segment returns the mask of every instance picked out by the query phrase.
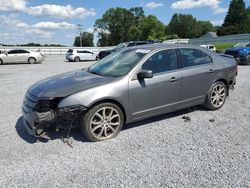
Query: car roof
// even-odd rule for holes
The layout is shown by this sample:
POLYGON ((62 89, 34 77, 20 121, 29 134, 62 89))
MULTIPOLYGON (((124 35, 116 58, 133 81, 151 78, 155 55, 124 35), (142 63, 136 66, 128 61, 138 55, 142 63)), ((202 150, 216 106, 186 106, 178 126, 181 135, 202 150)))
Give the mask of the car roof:
POLYGON ((135 46, 129 48, 140 49, 145 49, 152 50, 165 49, 170 48, 168 49, 183 48, 190 48, 199 49, 203 51, 204 51, 204 48, 203 48, 199 46, 190 45, 184 44, 166 44, 160 43, 156 43, 154 44, 150 44, 135 46))

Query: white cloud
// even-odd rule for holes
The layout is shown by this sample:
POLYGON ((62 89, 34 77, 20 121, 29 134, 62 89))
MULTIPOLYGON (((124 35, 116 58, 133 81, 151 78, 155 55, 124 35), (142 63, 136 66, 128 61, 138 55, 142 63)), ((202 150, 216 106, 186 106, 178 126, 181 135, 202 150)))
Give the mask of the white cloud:
POLYGON ((0 7, 0 11, 24 11, 26 9, 26 5, 27 1, 25 0, 0 0, 1 5, 0 7))
POLYGON ((220 7, 221 0, 182 0, 172 3, 171 7, 174 9, 189 9, 203 7, 207 7, 207 6, 212 8, 214 14, 218 14, 227 12, 227 8, 224 8, 220 7))
POLYGON ((19 39, 24 37, 25 35, 22 33, 0 33, 1 40, 2 39, 14 39, 19 38, 19 39))
POLYGON ((14 28, 27 28, 29 27, 27 23, 26 25, 26 23, 22 22, 16 18, 18 16, 15 14, 11 14, 9 15, 0 15, 0 21, 1 19, 0 25, 4 26, 7 27, 5 26, 10 26, 14 28))
POLYGON ((223 24, 224 20, 222 19, 220 20, 209 21, 215 26, 221 26, 223 24))
POLYGON ((165 5, 161 3, 151 2, 147 4, 146 7, 152 9, 153 9, 164 6, 165 5))
POLYGON ((88 10, 84 8, 80 7, 75 9, 70 5, 63 6, 57 5, 43 4, 45 5, 42 5, 34 7, 29 7, 28 11, 27 11, 30 15, 39 16, 49 16, 54 17, 60 19, 80 18, 84 18, 90 16, 95 16, 96 14, 95 10, 93 9, 88 10))
POLYGON ((40 38, 52 38, 54 33, 54 32, 45 31, 40 29, 29 29, 31 30, 27 30, 26 33, 33 37, 36 36, 38 36, 40 38))
POLYGON ((27 4, 27 0, 0 0, 0 11, 13 11, 24 12, 30 15, 44 17, 42 16, 47 16, 59 19, 83 18, 90 16, 95 16, 96 14, 95 10, 93 9, 87 9, 82 7, 74 8, 70 5, 63 6, 59 5, 47 4, 43 4, 38 6, 28 7, 27 4))
POLYGON ((76 25, 66 22, 62 22, 58 23, 54 22, 40 22, 33 25, 34 28, 43 29, 53 29, 51 30, 56 29, 75 29, 76 27, 76 25))

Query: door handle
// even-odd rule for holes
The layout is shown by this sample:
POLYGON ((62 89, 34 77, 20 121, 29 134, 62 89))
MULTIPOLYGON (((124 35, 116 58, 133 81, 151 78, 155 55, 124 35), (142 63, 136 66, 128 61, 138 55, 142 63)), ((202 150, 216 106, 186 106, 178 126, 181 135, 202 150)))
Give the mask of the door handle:
POLYGON ((213 68, 212 70, 211 68, 208 72, 210 73, 208 74, 213 74, 214 72, 213 68))
POLYGON ((175 77, 173 77, 169 79, 169 82, 175 82, 179 80, 175 77))

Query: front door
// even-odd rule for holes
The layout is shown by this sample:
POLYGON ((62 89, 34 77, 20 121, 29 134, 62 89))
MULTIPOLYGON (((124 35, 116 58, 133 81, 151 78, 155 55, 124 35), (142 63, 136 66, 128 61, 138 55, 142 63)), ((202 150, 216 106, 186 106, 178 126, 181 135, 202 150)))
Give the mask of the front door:
POLYGON ((29 53, 28 51, 24 50, 18 50, 16 57, 19 59, 16 61, 21 62, 27 62, 28 61, 29 53))
POLYGON ((5 60, 6 58, 5 62, 10 63, 16 63, 18 61, 18 57, 17 56, 18 50, 12 50, 7 53, 9 54, 6 54, 5 60))
POLYGON ((130 108, 133 120, 137 120, 156 115, 162 114, 170 111, 174 111, 177 106, 180 99, 180 73, 177 69, 177 60, 175 50, 162 50, 154 54, 146 60, 139 71, 142 69, 145 70, 153 70, 153 78, 139 79, 134 79, 130 80, 129 85, 129 92, 130 108))

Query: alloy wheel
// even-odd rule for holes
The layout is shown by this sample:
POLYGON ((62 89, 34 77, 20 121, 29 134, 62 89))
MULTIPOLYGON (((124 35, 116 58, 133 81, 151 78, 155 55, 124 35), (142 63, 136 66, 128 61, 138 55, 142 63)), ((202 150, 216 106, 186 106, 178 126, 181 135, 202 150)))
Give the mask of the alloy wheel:
POLYGON ((30 64, 34 64, 36 61, 36 59, 32 57, 30 57, 28 61, 30 64))
POLYGON ((118 112, 115 108, 111 107, 103 107, 95 112, 91 119, 90 124, 90 130, 92 135, 98 139, 107 139, 113 136, 119 130, 119 126, 121 123, 121 118, 118 112))
POLYGON ((75 62, 80 62, 80 58, 79 57, 75 57, 75 62))
POLYGON ((226 90, 224 86, 225 85, 223 85, 219 83, 220 84, 215 85, 211 93, 211 104, 216 108, 218 108, 222 106, 223 105, 226 98, 226 90))

